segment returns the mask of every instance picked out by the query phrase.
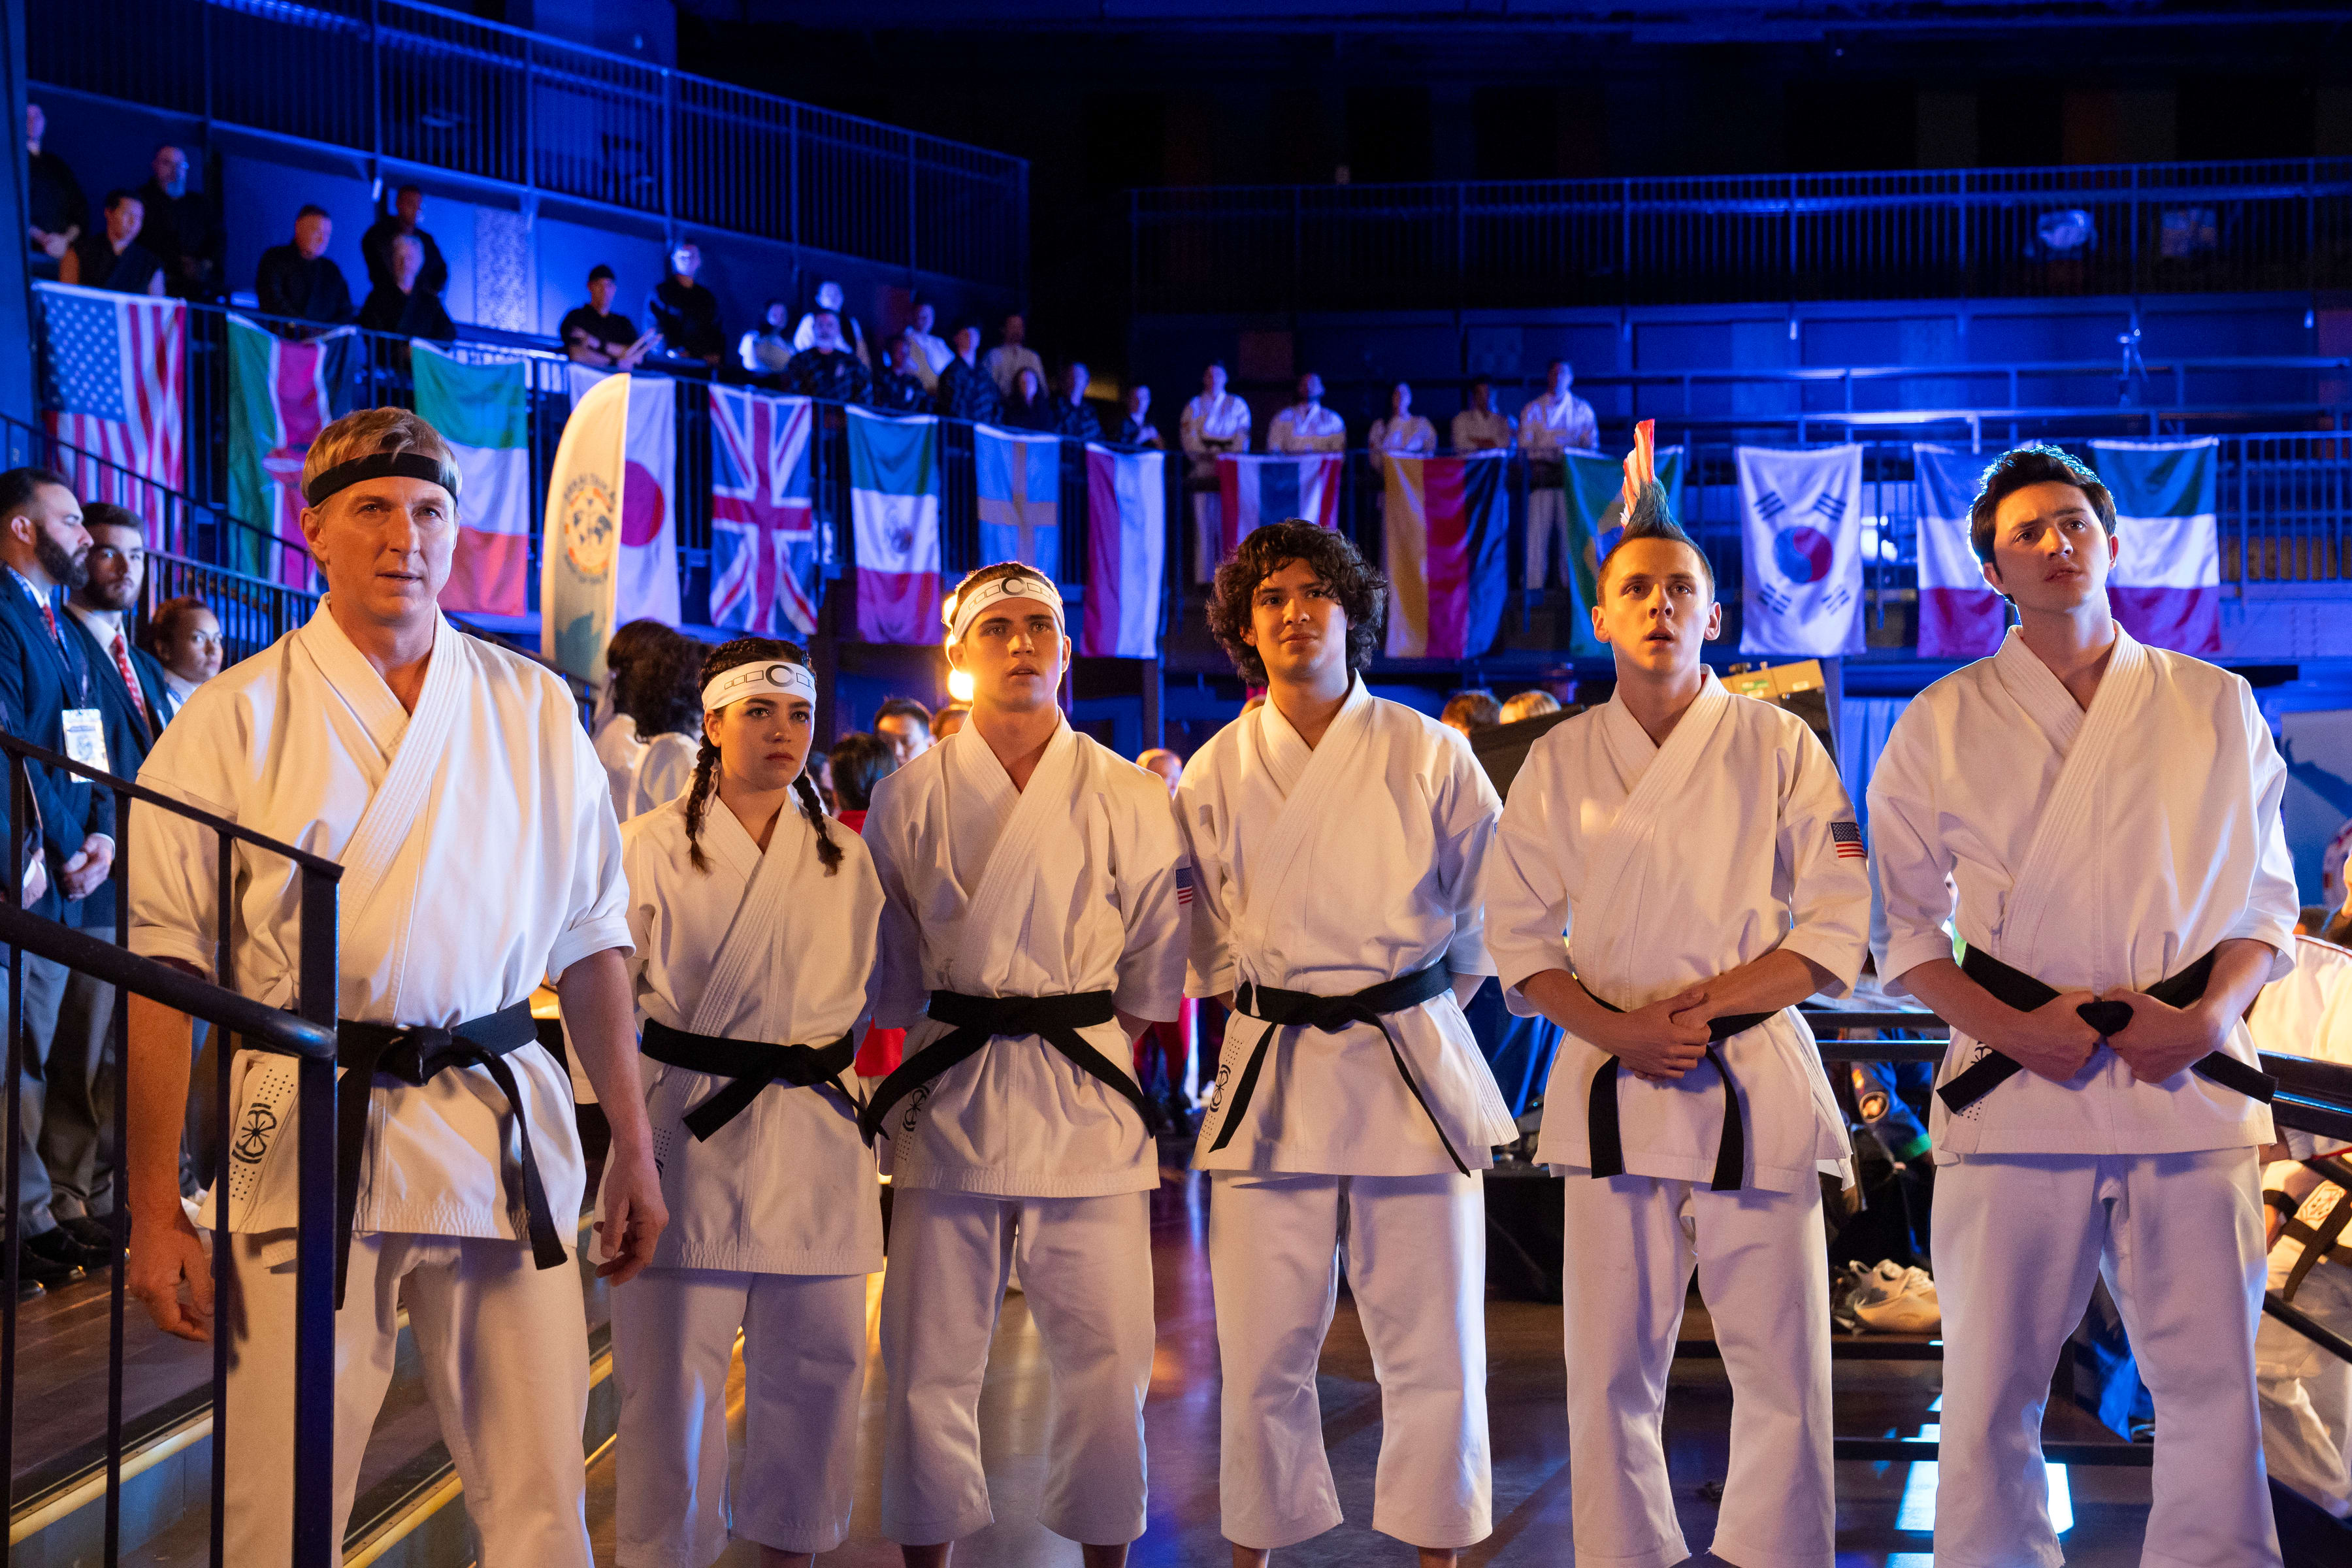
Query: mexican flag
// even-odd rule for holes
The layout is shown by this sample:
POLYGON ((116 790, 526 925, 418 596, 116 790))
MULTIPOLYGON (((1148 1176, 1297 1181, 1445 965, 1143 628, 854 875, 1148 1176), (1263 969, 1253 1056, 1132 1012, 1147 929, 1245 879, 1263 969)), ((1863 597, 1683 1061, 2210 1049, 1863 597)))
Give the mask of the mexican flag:
POLYGON ((519 616, 527 613, 530 509, 527 365, 518 359, 467 364, 422 341, 411 344, 416 413, 437 429, 456 453, 461 479, 457 537, 450 575, 438 598, 443 609, 519 616))
POLYGON ((856 637, 867 642, 938 646, 944 637, 940 616, 940 587, 939 420, 933 416, 890 417, 852 406, 846 409, 852 491, 856 637))
POLYGON ((310 446, 323 427, 351 409, 358 338, 353 329, 339 328, 309 341, 289 342, 242 317, 227 317, 229 417, 228 453, 229 513, 242 527, 233 527, 227 563, 239 572, 307 590, 313 586, 313 567, 299 527, 301 469, 310 446))

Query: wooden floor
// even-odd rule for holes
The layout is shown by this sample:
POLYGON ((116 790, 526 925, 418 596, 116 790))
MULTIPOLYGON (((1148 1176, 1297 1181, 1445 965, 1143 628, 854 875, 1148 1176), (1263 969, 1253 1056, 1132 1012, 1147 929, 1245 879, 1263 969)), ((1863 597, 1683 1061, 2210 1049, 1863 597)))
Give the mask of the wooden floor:
MULTIPOLYGON (((1173 1172, 1153 1203, 1159 1344, 1147 1414, 1151 1483, 1148 1532, 1129 1554, 1135 1568, 1222 1565, 1229 1559, 1217 1527, 1216 1457, 1219 1382, 1206 1245, 1205 1183, 1173 1172)), ((1496 1531, 1462 1556, 1464 1563, 1514 1568, 1572 1563, 1559 1309, 1498 1300, 1488 1312, 1496 1531)), ((1050 1568, 1079 1563, 1078 1547, 1044 1531, 1033 1518, 1043 1477, 1045 1366, 1023 1298, 1013 1295, 1003 1309, 981 1410, 996 1523, 959 1544, 957 1568, 1050 1568)), ((1409 1550, 1369 1530, 1372 1479, 1381 1434, 1379 1393, 1352 1305, 1342 1299, 1322 1360, 1319 1385, 1327 1444, 1348 1523, 1318 1540, 1276 1553, 1282 1568, 1336 1568, 1412 1562, 1409 1550)), ((1666 1417, 1666 1445, 1684 1531, 1696 1547, 1712 1537, 1715 1512, 1701 1489, 1724 1475, 1730 1395, 1718 1363, 1678 1362, 1666 1417)), ((1928 1535, 1897 1527, 1913 1468, 1907 1463, 1840 1465, 1838 1568, 1930 1568, 1928 1535)), ((2075 1526, 2063 1539, 2070 1568, 2125 1568, 2137 1564, 2148 1497, 2148 1470, 2074 1467, 2068 1474, 2075 1526)), ((1938 1371, 1933 1363, 1840 1362, 1836 1374, 1838 1430, 1845 1436, 1915 1436, 1934 1416, 1938 1371)), ((876 1534, 882 1380, 878 1352, 871 1357, 861 1440, 860 1492, 849 1543, 819 1560, 824 1568, 896 1568, 898 1552, 876 1534)), ((612 1563, 613 1456, 608 1452, 591 1470, 589 1508, 599 1567, 612 1563)), ((726 1568, 756 1568, 758 1552, 740 1542, 719 1560, 726 1568)), ((733 1396, 740 1440, 740 1364, 733 1396)))

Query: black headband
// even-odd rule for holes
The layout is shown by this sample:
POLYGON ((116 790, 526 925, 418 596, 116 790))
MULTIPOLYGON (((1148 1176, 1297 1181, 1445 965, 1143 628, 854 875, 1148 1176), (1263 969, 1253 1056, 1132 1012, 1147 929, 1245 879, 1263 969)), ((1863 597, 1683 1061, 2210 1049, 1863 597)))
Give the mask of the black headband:
POLYGON ((358 483, 380 478, 406 477, 438 484, 456 500, 460 483, 457 469, 435 458, 413 452, 373 454, 344 462, 316 475, 303 489, 306 504, 319 507, 332 496, 358 483))

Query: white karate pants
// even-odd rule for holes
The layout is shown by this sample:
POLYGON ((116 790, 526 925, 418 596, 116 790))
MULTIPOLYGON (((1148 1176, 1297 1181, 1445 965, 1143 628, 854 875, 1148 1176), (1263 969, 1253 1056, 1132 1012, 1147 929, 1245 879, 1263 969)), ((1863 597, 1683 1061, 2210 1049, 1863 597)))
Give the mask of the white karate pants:
POLYGON ((650 1268, 612 1294, 614 1371, 621 1400, 616 1454, 616 1563, 619 1568, 709 1568, 735 1536, 790 1553, 830 1552, 846 1538, 855 1497, 857 1422, 866 1367, 866 1275, 803 1276, 698 1269, 650 1268), (746 1456, 740 1496, 730 1491, 727 1390, 737 1330, 744 1339, 746 1456))
POLYGON ((1216 490, 1196 491, 1190 493, 1193 547, 1192 581, 1197 584, 1210 584, 1223 555, 1222 494, 1216 490))
POLYGON ((1599 1179, 1572 1169, 1564 1182, 1564 1323, 1573 1536, 1577 1562, 1613 1568, 1667 1568, 1690 1555, 1675 1509, 1661 1430, 1674 1352, 1694 1266, 1733 1394, 1728 1466, 1711 1552, 1741 1568, 1824 1568, 1835 1556, 1829 1301, 1821 1192, 1712 1191, 1703 1183, 1632 1175, 1599 1179))
POLYGON ((2157 1419, 2152 1497, 2141 1561, 2146 1567, 2260 1568, 2281 1562, 2263 1467, 2253 1347, 2266 1265, 2255 1151, 2244 1148, 2154 1156, 1966 1155, 1938 1170, 1932 1233, 1946 1351, 1935 1555, 1939 1568, 2057 1568, 2063 1555, 2050 1524, 2040 1435, 2053 1368, 2086 1306, 2096 1270, 2116 1301, 2157 1419))
MULTIPOLYGON (((2352 1519, 2352 1367, 2284 1322, 2263 1315, 2255 1339, 2255 1366, 2261 1406, 2264 1459, 2270 1475, 2340 1519, 2352 1519)), ((2324 1260, 2307 1274, 2292 1304, 2340 1335, 2352 1339, 2352 1267, 2324 1260)), ((2270 1269, 2269 1288, 2283 1290, 2289 1269, 2283 1263, 2270 1269)))
POLYGON ((1041 1523, 1058 1535, 1087 1544, 1108 1545, 1135 1541, 1144 1531, 1146 1487, 1143 1406, 1151 1374, 1155 1331, 1148 1193, 1072 1198, 1006 1198, 901 1186, 896 1191, 881 1306, 880 1347, 887 1379, 880 1513, 881 1534, 909 1545, 950 1542, 992 1522, 977 1412, 986 1365, 1009 1270, 1015 1262, 1050 1373, 1041 1523))
POLYGON ((1569 515, 1564 487, 1560 482, 1529 481, 1526 519, 1526 586, 1533 591, 1544 588, 1552 542, 1557 538, 1559 555, 1559 575, 1563 584, 1572 584, 1574 568, 1569 530, 1569 515))
MULTIPOLYGON (((527 1245, 506 1239, 362 1232, 352 1239, 345 1304, 336 1319, 335 1531, 339 1542, 348 1524, 364 1451, 394 1372, 403 1287, 426 1392, 464 1490, 478 1568, 593 1568, 584 1515, 583 1431, 589 1375, 583 1286, 575 1266, 537 1270, 527 1245)), ((232 1235, 232 1300, 222 1323, 232 1335, 226 1391, 226 1561, 243 1568, 275 1568, 290 1563, 296 1277, 294 1263, 264 1264, 261 1246, 286 1234, 232 1235)))
POLYGON ((1319 1355, 1334 1314, 1340 1254, 1381 1389, 1381 1442, 1374 1481, 1373 1530, 1418 1548, 1465 1548, 1491 1534, 1491 1460, 1486 1394, 1484 1194, 1479 1176, 1374 1177, 1217 1171, 1212 1173, 1209 1241, 1223 1379, 1219 1489, 1223 1535, 1238 1545, 1265 1549, 1292 1546, 1343 1521, 1324 1445, 1317 1384, 1319 1355))

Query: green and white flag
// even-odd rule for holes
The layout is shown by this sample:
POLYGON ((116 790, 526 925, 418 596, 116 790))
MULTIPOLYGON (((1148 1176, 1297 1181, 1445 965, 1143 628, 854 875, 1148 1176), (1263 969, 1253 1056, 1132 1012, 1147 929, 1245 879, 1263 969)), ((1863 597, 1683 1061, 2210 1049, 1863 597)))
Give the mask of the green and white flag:
POLYGON ((411 344, 416 413, 437 430, 454 449, 460 475, 459 529, 449 579, 438 596, 443 609, 520 616, 527 613, 530 506, 527 366, 520 359, 467 364, 420 340, 411 344))

